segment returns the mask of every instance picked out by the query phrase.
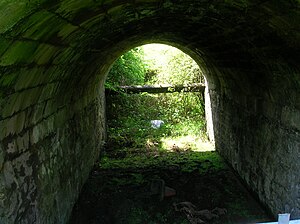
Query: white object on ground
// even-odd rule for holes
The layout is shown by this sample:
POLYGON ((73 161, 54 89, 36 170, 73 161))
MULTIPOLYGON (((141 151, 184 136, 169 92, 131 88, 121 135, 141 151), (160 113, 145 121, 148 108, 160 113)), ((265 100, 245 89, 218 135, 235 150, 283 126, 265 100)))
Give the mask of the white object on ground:
MULTIPOLYGON (((296 219, 298 220, 291 220, 286 223, 293 224, 300 224, 300 219, 296 219)), ((265 222, 263 223, 257 223, 260 224, 279 224, 279 222, 265 222)))
POLYGON ((151 127, 155 129, 157 129, 161 127, 164 123, 164 121, 160 120, 151 120, 151 127))
POLYGON ((284 213, 286 214, 278 214, 278 224, 289 224, 290 216, 290 214, 288 213, 284 213))

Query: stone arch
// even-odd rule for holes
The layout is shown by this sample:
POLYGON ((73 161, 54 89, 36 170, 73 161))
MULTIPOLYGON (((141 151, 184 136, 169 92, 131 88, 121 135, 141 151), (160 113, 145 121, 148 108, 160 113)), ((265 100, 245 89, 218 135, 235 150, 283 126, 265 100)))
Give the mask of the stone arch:
POLYGON ((280 210, 292 213, 293 217, 300 217, 299 190, 300 183, 296 177, 300 165, 296 158, 299 153, 300 110, 299 52, 299 1, 246 1, 228 0, 224 1, 142 0, 126 0, 122 1, 108 0, 97 1, 57 0, 15 1, 10 0, 0 3, 0 169, 0 223, 66 223, 77 195, 100 151, 104 140, 103 85, 104 78, 112 63, 121 53, 137 45, 148 42, 159 41, 179 46, 196 60, 203 59, 209 84, 217 150, 228 160, 248 185, 275 214, 280 210))
MULTIPOLYGON (((205 108, 206 126, 208 137, 211 142, 214 143, 214 131, 212 118, 211 102, 209 92, 209 85, 216 86, 212 83, 217 82, 217 77, 212 74, 211 68, 212 68, 210 63, 210 67, 202 52, 201 52, 188 48, 190 47, 177 43, 179 42, 174 42, 174 38, 162 39, 153 38, 151 39, 144 39, 144 36, 139 37, 140 42, 132 41, 136 44, 132 45, 130 44, 125 48, 121 48, 124 49, 122 53, 118 52, 118 57, 124 53, 136 47, 141 46, 145 44, 162 44, 176 48, 188 55, 197 63, 204 77, 205 81, 206 89, 204 93, 205 97, 205 108)), ((106 77, 110 69, 110 66, 104 73, 106 77)), ((115 57, 113 61, 117 59, 115 57)))

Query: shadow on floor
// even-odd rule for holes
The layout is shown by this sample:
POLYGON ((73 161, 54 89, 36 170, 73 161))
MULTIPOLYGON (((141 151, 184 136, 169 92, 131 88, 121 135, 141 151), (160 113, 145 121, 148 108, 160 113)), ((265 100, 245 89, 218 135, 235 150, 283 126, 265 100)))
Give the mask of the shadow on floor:
POLYGON ((139 223, 156 224, 170 223, 174 224, 203 223, 221 224, 238 223, 250 223, 270 221, 271 217, 249 193, 240 182, 233 172, 216 152, 198 152, 190 151, 168 152, 147 152, 140 149, 134 151, 120 152, 111 152, 102 158, 99 165, 95 166, 88 179, 74 208, 69 224, 110 224, 117 223, 132 224, 139 223), (203 210, 208 211, 211 216, 200 215, 203 210), (219 213, 215 209, 221 209, 219 213), (173 188, 176 192, 175 196, 173 188))

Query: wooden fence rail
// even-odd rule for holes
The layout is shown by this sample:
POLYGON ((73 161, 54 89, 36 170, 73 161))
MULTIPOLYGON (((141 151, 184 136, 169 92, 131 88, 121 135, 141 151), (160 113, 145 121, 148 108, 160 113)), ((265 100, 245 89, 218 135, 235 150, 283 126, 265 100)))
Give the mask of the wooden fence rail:
POLYGON ((117 87, 117 90, 107 89, 106 90, 106 94, 111 95, 120 94, 120 92, 126 93, 129 94, 136 94, 145 92, 150 93, 158 94, 159 93, 163 93, 184 92, 200 92, 204 93, 205 88, 205 84, 195 83, 194 84, 184 85, 166 85, 152 86, 148 85, 140 86, 121 86, 117 87))

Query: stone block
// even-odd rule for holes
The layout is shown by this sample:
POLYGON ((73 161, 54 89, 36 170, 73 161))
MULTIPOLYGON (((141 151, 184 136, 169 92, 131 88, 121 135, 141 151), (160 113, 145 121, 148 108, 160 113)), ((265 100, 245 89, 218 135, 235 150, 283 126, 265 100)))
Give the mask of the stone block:
POLYGON ((0 65, 2 66, 6 66, 16 64, 28 64, 32 62, 34 57, 34 53, 38 47, 38 43, 34 42, 26 41, 28 42, 22 41, 15 41, 6 51, 1 57, 0 60, 0 65))
POLYGON ((48 71, 44 71, 44 75, 46 75, 50 82, 57 81, 64 81, 67 77, 69 74, 67 70, 62 69, 62 67, 58 65, 53 65, 46 70, 48 71))
POLYGON ((80 56, 76 51, 70 48, 65 48, 67 49, 63 49, 57 52, 56 53, 54 57, 52 62, 54 65, 69 64, 77 60, 80 56))
POLYGON ((12 118, 8 118, 4 120, 3 119, 0 123, 1 127, 0 132, 0 138, 3 139, 9 136, 9 135, 13 135, 16 134, 15 128, 13 124, 16 123, 16 118, 14 117, 12 118))
POLYGON ((26 19, 22 25, 23 29, 23 32, 18 34, 19 35, 26 38, 26 39, 39 40, 39 42, 42 42, 47 43, 58 46, 62 44, 57 36, 57 34, 61 29, 61 27, 68 23, 67 22, 67 21, 52 13, 46 10, 42 10, 35 13, 34 13, 28 18, 26 19))
POLYGON ((50 99, 46 101, 46 106, 44 112, 44 116, 47 117, 51 115, 56 112, 59 108, 59 104, 56 99, 50 99))
POLYGON ((15 83, 19 76, 19 73, 17 72, 13 72, 8 74, 3 75, 0 79, 0 86, 5 87, 12 87, 15 83))
MULTIPOLYGON (((5 155, 5 152, 2 144, 0 142, 0 174, 1 172, 3 167, 5 155)), ((1 199, 1 195, 0 197, 1 199)))
MULTIPOLYGON (((96 26, 97 26, 97 23, 99 23, 106 18, 106 15, 104 11, 103 13, 99 13, 99 14, 81 23, 81 27, 83 27, 87 29, 91 29, 96 26)), ((76 32, 75 29, 74 32, 76 32)))
POLYGON ((28 124, 26 125, 31 126, 32 126, 40 122, 45 116, 44 117, 44 112, 46 104, 46 102, 45 102, 38 104, 33 107, 31 112, 30 113, 30 120, 28 124))
POLYGON ((2 139, 10 135, 15 135, 19 133, 23 130, 25 124, 25 120, 26 116, 25 117, 25 112, 21 112, 17 114, 10 118, 5 119, 0 122, 2 129, 0 134, 0 138, 2 139))
POLYGON ((16 132, 19 133, 22 131, 23 131, 23 130, 25 126, 26 112, 20 112, 22 113, 18 113, 16 116, 16 120, 15 127, 16 132))
MULTIPOLYGON (((86 9, 91 9, 89 8, 94 7, 98 4, 100 4, 100 2, 98 2, 98 3, 91 0, 87 0, 84 2, 79 2, 75 0, 68 0, 70 1, 63 2, 57 11, 63 18, 70 20, 72 20, 76 14, 85 10, 86 9)), ((93 10, 90 10, 90 14, 91 12, 93 10)), ((105 4, 103 3, 101 2, 101 4, 105 4)))
POLYGON ((9 96, 8 100, 5 106, 2 111, 2 115, 4 119, 5 118, 12 116, 16 113, 20 112, 31 106, 32 106, 37 103, 43 88, 41 87, 37 87, 35 88, 23 90, 22 92, 15 93, 9 96))
POLYGON ((11 40, 5 39, 7 38, 0 37, 0 58, 2 54, 3 55, 8 48, 9 48, 13 41, 11 40))
POLYGON ((30 141, 29 143, 30 140, 29 131, 26 132, 22 135, 17 137, 16 141, 17 147, 19 153, 25 151, 29 149, 29 145, 30 141))
POLYGON ((31 131, 30 136, 30 144, 35 145, 33 144, 37 144, 40 141, 47 137, 50 133, 54 131, 53 124, 53 116, 49 117, 45 120, 43 120, 39 123, 34 126, 31 131))
POLYGON ((56 53, 60 48, 59 47, 55 47, 51 45, 41 44, 37 49, 34 60, 38 65, 51 64, 53 58, 56 53))
POLYGON ((300 111, 293 108, 288 107, 284 107, 282 110, 281 119, 281 121, 285 126, 296 129, 299 131, 300 131, 300 111))
POLYGON ((66 40, 68 36, 80 28, 77 26, 75 26, 71 24, 64 24, 66 25, 62 26, 60 30, 57 34, 58 37, 62 40, 66 40))
POLYGON ((57 92, 59 88, 60 84, 60 82, 53 82, 55 83, 50 83, 44 86, 43 85, 42 93, 40 95, 39 101, 42 102, 43 102, 52 98, 57 95, 57 92))
POLYGON ((12 2, 2 1, 0 4, 0 33, 3 33, 8 30, 14 25, 22 18, 24 17, 24 16, 28 11, 28 7, 25 1, 17 1, 19 2, 14 1, 12 2))
POLYGON ((274 102, 266 100, 265 100, 261 102, 259 110, 260 114, 261 114, 268 118, 269 119, 275 120, 279 120, 281 116, 281 109, 280 105, 278 105, 274 102))
MULTIPOLYGON (((300 111, 300 93, 299 89, 291 89, 290 92, 289 97, 291 100, 292 104, 294 108, 300 111)), ((299 81, 299 85, 300 87, 300 83, 299 81)), ((300 73, 299 76, 300 78, 300 73)))
MULTIPOLYGON (((68 119, 69 110, 65 107, 61 109, 57 111, 57 112, 54 116, 54 127, 60 127, 64 125, 65 125, 65 123, 68 119)), ((70 114, 72 113, 71 111, 70 114)))
POLYGON ((15 104, 17 100, 20 95, 20 93, 16 93, 11 95, 10 95, 7 100, 6 103, 1 112, 0 112, 2 117, 5 118, 12 116, 18 109, 19 111, 19 108, 16 108, 15 104))
MULTIPOLYGON (((62 81, 61 73, 51 73, 55 71, 54 67, 53 70, 50 68, 46 70, 44 67, 32 67, 34 68, 26 69, 22 69, 17 73, 17 77, 12 80, 15 81, 14 86, 15 91, 19 92, 23 91, 27 89, 31 89, 34 87, 41 87, 45 86, 50 85, 56 81, 60 81, 60 77, 62 81)), ((0 85, 1 83, 1 78, 0 80, 0 85)))

